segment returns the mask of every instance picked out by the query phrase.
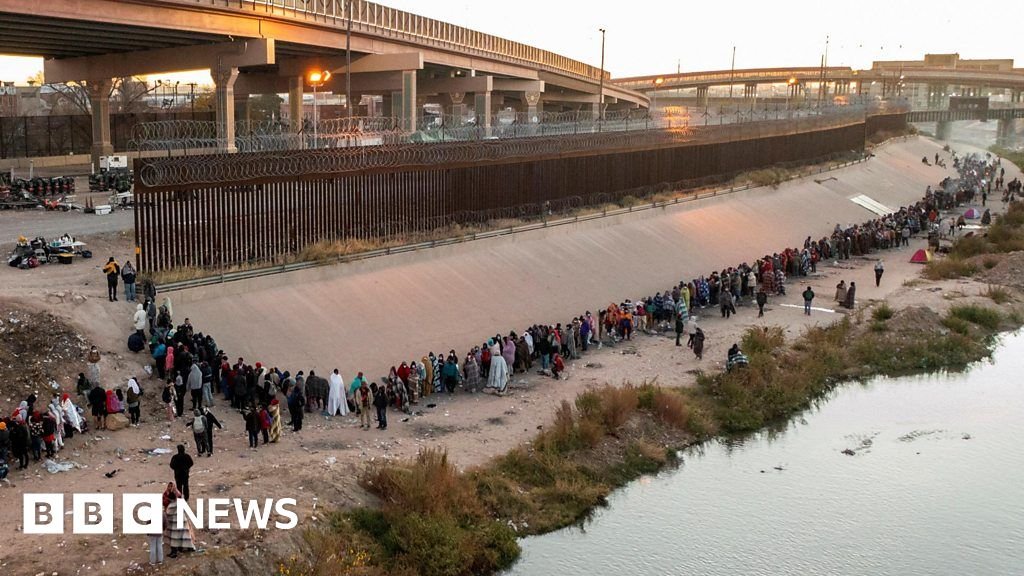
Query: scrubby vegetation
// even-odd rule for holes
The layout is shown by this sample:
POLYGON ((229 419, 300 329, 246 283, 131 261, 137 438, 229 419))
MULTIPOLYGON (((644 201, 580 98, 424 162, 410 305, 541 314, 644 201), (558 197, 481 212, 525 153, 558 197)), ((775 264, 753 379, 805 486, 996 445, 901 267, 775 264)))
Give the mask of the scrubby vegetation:
POLYGON ((1024 250, 1024 204, 1018 202, 1010 205, 1006 213, 997 217, 986 233, 962 238, 956 241, 947 257, 935 260, 927 264, 925 274, 927 278, 935 280, 974 276, 981 267, 988 269, 996 267, 998 260, 984 255, 1007 253, 1024 250))

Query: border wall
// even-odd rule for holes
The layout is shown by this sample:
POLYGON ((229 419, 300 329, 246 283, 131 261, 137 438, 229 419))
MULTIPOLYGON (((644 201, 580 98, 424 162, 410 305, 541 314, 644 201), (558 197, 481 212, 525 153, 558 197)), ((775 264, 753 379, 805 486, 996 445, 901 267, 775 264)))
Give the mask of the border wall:
POLYGON ((474 148, 505 147, 483 159, 465 159, 455 154, 462 148, 433 144, 410 148, 242 154, 159 159, 137 159, 135 228, 138 269, 149 272, 185 267, 221 270, 243 264, 270 264, 319 242, 381 238, 508 218, 542 217, 631 195, 644 196, 670 184, 719 178, 775 165, 824 160, 864 148, 866 139, 879 130, 896 130, 906 125, 905 113, 882 116, 775 123, 612 137, 599 135, 471 144, 474 148), (354 153, 372 156, 383 162, 353 163, 354 153), (279 166, 278 174, 263 168, 279 166))

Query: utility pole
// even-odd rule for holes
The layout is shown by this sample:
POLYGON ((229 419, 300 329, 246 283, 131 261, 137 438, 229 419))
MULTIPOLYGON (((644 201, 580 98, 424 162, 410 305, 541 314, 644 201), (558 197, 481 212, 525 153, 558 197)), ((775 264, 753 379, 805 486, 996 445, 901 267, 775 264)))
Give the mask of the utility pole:
POLYGON ((827 74, 829 45, 830 41, 830 35, 826 35, 826 40, 825 49, 821 59, 819 82, 818 106, 820 110, 822 104, 828 88, 827 74))
POLYGON ((187 83, 190 88, 189 96, 191 113, 192 120, 195 120, 195 88, 198 84, 194 82, 187 83))
POLYGON ((604 83, 605 53, 605 43, 606 29, 600 27, 599 31, 602 33, 601 48, 601 59, 599 85, 598 105, 599 115, 598 114, 599 121, 603 122, 604 118, 604 93, 603 89, 604 83))
POLYGON ((734 45, 732 49, 731 71, 730 76, 729 96, 730 102, 733 97, 733 87, 735 71, 736 46, 734 45))
POLYGON ((352 0, 347 0, 346 7, 347 26, 346 29, 346 105, 348 118, 353 118, 353 112, 351 86, 351 39, 352 17, 352 0))

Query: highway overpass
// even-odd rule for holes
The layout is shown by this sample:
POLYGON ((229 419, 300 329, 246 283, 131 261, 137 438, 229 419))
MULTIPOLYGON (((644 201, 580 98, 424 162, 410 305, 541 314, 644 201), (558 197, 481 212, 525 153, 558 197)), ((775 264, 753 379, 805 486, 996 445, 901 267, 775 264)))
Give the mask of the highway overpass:
POLYGON ((218 137, 233 147, 235 97, 252 94, 289 92, 294 130, 300 129, 302 92, 307 88, 304 77, 311 70, 329 70, 334 75, 320 90, 344 94, 349 76, 354 104, 364 95, 381 96, 385 108, 383 114, 401 118, 403 128, 414 130, 423 104, 432 103, 457 116, 473 110, 482 123, 489 123, 493 111, 509 106, 536 120, 545 108, 551 111, 590 109, 597 115, 603 100, 605 109, 647 107, 648 96, 610 82, 610 76, 596 67, 542 49, 361 0, 39 0, 0 0, 0 53, 45 57, 44 72, 46 82, 86 82, 93 112, 93 156, 110 154, 109 97, 112 78, 209 68, 216 87, 218 137))

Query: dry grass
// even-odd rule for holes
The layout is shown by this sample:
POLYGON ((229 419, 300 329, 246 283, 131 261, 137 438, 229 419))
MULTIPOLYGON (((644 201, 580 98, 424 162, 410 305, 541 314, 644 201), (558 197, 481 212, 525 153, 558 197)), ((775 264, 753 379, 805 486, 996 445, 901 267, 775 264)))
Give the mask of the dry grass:
POLYGON ((1009 290, 1001 286, 989 284, 986 289, 983 295, 989 298, 994 302, 1001 305, 1013 300, 1013 295, 1009 290))
POLYGON ((769 186, 776 190, 782 183, 792 178, 792 174, 789 170, 782 168, 767 168, 765 169, 750 172, 745 175, 746 181, 757 186, 769 186))
POLYGON ((977 266, 970 262, 951 256, 946 258, 934 260, 926 265, 923 275, 926 279, 935 280, 952 279, 972 276, 978 272, 977 266))

